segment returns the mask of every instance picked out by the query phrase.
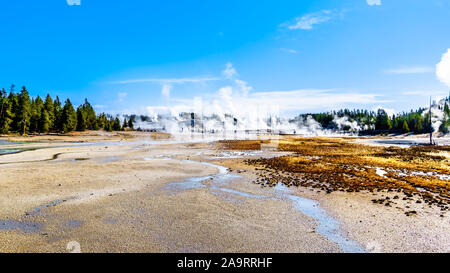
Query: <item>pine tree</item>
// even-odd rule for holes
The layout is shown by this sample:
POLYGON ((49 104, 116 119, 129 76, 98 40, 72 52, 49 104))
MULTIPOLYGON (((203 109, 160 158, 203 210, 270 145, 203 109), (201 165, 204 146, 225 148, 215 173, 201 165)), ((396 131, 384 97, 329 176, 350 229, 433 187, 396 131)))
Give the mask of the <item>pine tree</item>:
POLYGON ((97 124, 97 119, 96 114, 93 108, 90 104, 86 98, 85 101, 83 105, 83 108, 86 115, 86 125, 87 129, 92 130, 98 130, 99 128, 97 124))
POLYGON ((130 116, 130 118, 128 122, 128 127, 133 130, 134 128, 133 120, 130 116))
POLYGON ((105 127, 107 122, 106 115, 103 113, 102 113, 98 116, 97 121, 97 125, 102 129, 106 130, 105 127))
POLYGON ((447 116, 450 116, 450 109, 447 102, 446 102, 444 107, 444 111, 447 116))
POLYGON ((77 130, 79 131, 83 131, 87 129, 92 130, 98 130, 99 128, 97 121, 97 117, 95 112, 93 108, 87 100, 85 98, 85 102, 77 108, 77 113, 78 123, 77 130))
POLYGON ((112 126, 111 121, 107 120, 105 126, 104 125, 104 130, 110 132, 112 131, 112 126))
POLYGON ((63 111, 59 97, 57 96, 54 102, 54 114, 55 118, 52 129, 57 132, 61 132, 63 130, 62 121, 62 115, 63 111))
POLYGON ((77 115, 75 110, 74 109, 72 104, 69 99, 67 99, 63 108, 62 115, 62 131, 65 133, 72 131, 74 131, 77 127, 77 115))
POLYGON ((40 121, 42 108, 44 107, 44 103, 40 97, 38 96, 37 95, 36 99, 32 99, 31 106, 31 114, 29 131, 32 132, 39 132, 39 123, 40 121))
POLYGON ((25 87, 23 87, 20 94, 19 98, 18 107, 17 119, 18 121, 18 126, 22 135, 26 134, 29 128, 30 122, 31 110, 31 106, 29 94, 25 87))
POLYGON ((397 129, 398 129, 400 123, 398 117, 397 119, 396 115, 393 115, 392 120, 393 121, 392 124, 392 128, 397 129))
POLYGON ((122 128, 124 129, 128 127, 128 123, 125 117, 123 123, 122 128))
POLYGON ((35 99, 33 98, 31 98, 30 111, 30 123, 28 127, 28 132, 36 132, 37 130, 39 119, 39 113, 37 108, 35 99))
POLYGON ((416 120, 416 124, 415 131, 417 133, 422 133, 424 129, 425 125, 424 124, 425 120, 424 122, 424 117, 422 115, 418 114, 415 119, 416 120))
POLYGON ((121 127, 120 121, 118 117, 117 116, 114 120, 113 125, 113 130, 116 131, 121 131, 122 128, 121 127))
POLYGON ((377 114, 375 128, 376 126, 376 130, 388 130, 392 129, 392 123, 389 117, 385 111, 386 110, 380 109, 379 109, 377 114))
POLYGON ((54 129, 55 117, 55 111, 53 101, 49 94, 47 94, 44 104, 44 108, 47 113, 49 117, 49 130, 54 129))
POLYGON ((45 108, 42 108, 41 111, 39 123, 39 132, 42 133, 48 133, 51 127, 50 126, 51 122, 49 113, 48 112, 45 108))
POLYGON ((83 107, 81 106, 80 105, 77 109, 77 131, 85 131, 87 126, 86 125, 86 116, 87 116, 85 111, 83 107))
POLYGON ((3 111, 6 99, 7 99, 6 92, 7 91, 3 88, 0 92, 0 120, 2 119, 3 111))
POLYGON ((18 132, 20 130, 19 125, 18 115, 19 109, 19 94, 15 94, 12 90, 14 89, 11 89, 11 90, 8 97, 8 101, 11 105, 11 115, 12 121, 10 125, 10 130, 18 132))
POLYGON ((431 118, 430 117, 430 113, 428 112, 426 112, 422 118, 423 120, 423 124, 422 122, 423 127, 423 131, 428 132, 433 131, 433 128, 431 123, 430 122, 431 118))
POLYGON ((13 123, 12 103, 9 98, 9 97, 6 96, 6 92, 3 88, 2 93, 1 109, 0 122, 0 133, 6 134, 10 133, 11 127, 12 121, 13 123))
POLYGON ((402 131, 405 133, 411 132, 410 131, 407 121, 406 123, 406 119, 403 123, 402 127, 402 131))

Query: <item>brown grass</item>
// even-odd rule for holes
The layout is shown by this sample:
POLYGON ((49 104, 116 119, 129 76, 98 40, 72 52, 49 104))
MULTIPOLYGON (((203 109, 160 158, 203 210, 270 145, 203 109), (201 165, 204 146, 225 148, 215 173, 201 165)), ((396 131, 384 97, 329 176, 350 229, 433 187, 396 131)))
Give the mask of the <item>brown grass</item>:
POLYGON ((270 140, 247 140, 243 141, 239 140, 222 140, 215 143, 218 145, 219 149, 232 150, 250 151, 251 150, 260 150, 261 148, 261 144, 270 142, 270 140))
MULTIPOLYGON (((254 182, 263 186, 274 186, 278 183, 282 183, 288 186, 306 186, 325 191, 329 193, 336 190, 351 192, 367 191, 371 192, 378 191, 403 192, 408 199, 415 195, 420 196, 422 200, 430 205, 438 205, 443 210, 448 210, 450 202, 450 183, 444 175, 450 175, 449 146, 415 146, 410 148, 382 147, 369 146, 353 143, 344 138, 293 138, 280 140, 278 144, 278 151, 292 152, 292 155, 251 160, 246 160, 246 164, 255 165, 259 177, 254 182), (384 175, 377 174, 377 169, 385 171, 384 175)), ((256 149, 261 142, 253 141, 234 141, 226 146, 235 149, 252 147, 256 149)))

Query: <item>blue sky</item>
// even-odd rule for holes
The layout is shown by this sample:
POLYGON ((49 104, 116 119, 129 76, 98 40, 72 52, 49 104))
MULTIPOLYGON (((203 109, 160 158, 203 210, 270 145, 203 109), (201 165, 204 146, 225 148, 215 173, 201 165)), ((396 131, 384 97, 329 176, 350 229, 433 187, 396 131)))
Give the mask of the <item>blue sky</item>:
POLYGON ((149 113, 169 111, 173 113, 200 107, 206 111, 239 112, 251 105, 269 111, 276 111, 291 115, 307 112, 327 111, 344 107, 374 109, 380 106, 396 112, 424 106, 430 95, 436 98, 445 96, 450 89, 449 64, 443 56, 450 47, 450 0, 307 0, 277 1, 193 0, 189 1, 99 0, 16 0, 0 2, 0 87, 8 88, 13 83, 19 86, 26 85, 32 95, 58 95, 63 99, 70 97, 74 104, 80 104, 86 96, 99 111, 118 113, 149 113), (442 63, 439 77, 436 69, 437 63, 442 63))

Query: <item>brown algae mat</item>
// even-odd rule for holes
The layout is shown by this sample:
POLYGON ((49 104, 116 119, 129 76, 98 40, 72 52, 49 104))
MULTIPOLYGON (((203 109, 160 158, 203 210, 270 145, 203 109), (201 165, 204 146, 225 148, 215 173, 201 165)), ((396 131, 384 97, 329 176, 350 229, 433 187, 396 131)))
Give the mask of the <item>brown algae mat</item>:
MULTIPOLYGON (((400 194, 380 199, 373 199, 373 203, 388 206, 395 204, 396 199, 413 200, 413 196, 418 197, 417 203, 424 202, 430 206, 438 206, 442 212, 442 216, 450 207, 450 146, 414 146, 407 148, 372 146, 364 145, 351 142, 351 138, 318 137, 310 138, 295 138, 291 137, 272 141, 272 146, 270 140, 237 140, 221 141, 217 143, 221 149, 236 150, 258 150, 265 146, 271 146, 279 151, 292 153, 288 155, 269 158, 247 159, 245 163, 254 167, 257 172, 257 177, 254 183, 259 184, 263 187, 272 187, 282 183, 287 186, 300 186, 312 188, 329 193, 334 191, 353 192, 358 192, 362 191, 375 192, 385 191, 400 194)), ((407 215, 417 213, 414 211, 406 211, 407 215)))

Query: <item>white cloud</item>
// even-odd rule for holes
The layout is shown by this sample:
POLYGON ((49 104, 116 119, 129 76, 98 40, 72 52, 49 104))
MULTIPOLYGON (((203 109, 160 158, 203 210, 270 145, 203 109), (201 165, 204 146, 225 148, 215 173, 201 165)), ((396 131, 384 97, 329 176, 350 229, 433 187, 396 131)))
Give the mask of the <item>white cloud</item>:
POLYGON ((81 5, 81 0, 66 0, 67 4, 71 6, 75 5, 79 5, 77 6, 81 5))
POLYGON ((381 1, 382 0, 366 0, 368 5, 373 6, 373 5, 380 6, 382 4, 381 1))
POLYGON ((245 97, 252 89, 252 87, 245 81, 238 79, 238 74, 232 63, 229 62, 226 64, 226 68, 222 73, 226 79, 231 80, 239 87, 240 94, 245 97))
POLYGON ((446 95, 447 93, 446 91, 442 90, 417 90, 413 91, 407 91, 400 93, 403 95, 412 96, 410 95, 417 96, 439 96, 446 95))
POLYGON ((226 67, 224 71, 222 73, 227 79, 231 79, 236 76, 237 76, 237 73, 235 69, 232 64, 233 63, 228 62, 227 64, 226 62, 226 67))
POLYGON ((200 111, 206 115, 215 114, 221 115, 228 114, 232 114, 238 117, 244 117, 250 114, 261 113, 289 114, 294 112, 309 111, 317 109, 337 109, 350 104, 358 105, 382 103, 387 102, 379 99, 377 94, 366 94, 355 92, 341 92, 336 89, 305 89, 286 91, 279 91, 257 92, 249 93, 248 96, 243 96, 241 92, 230 86, 221 87, 216 93, 205 94, 201 97, 202 105, 202 109, 194 109, 195 99, 178 98, 172 98, 173 105, 171 107, 151 106, 147 108, 157 112, 166 113, 178 113, 184 111, 188 112, 193 111, 200 111))
POLYGON ((125 92, 119 92, 117 95, 120 103, 121 102, 122 102, 125 97, 127 97, 128 94, 125 92))
POLYGON ((148 83, 173 84, 196 83, 200 83, 210 81, 215 81, 220 80, 220 78, 212 77, 199 77, 197 78, 148 78, 134 79, 117 81, 109 82, 111 84, 123 84, 144 83, 148 83))
POLYGON ((244 97, 239 90, 231 86, 225 86, 213 93, 205 93, 202 97, 186 98, 172 98, 173 105, 169 106, 154 105, 145 107, 145 114, 152 116, 157 120, 159 115, 169 115, 173 117, 175 121, 161 119, 163 126, 169 131, 180 132, 180 125, 176 122, 181 112, 194 112, 206 116, 216 116, 218 120, 214 119, 207 121, 204 125, 206 129, 218 129, 230 126, 234 126, 231 120, 226 118, 227 114, 231 115, 239 121, 238 127, 241 129, 263 129, 268 127, 298 130, 303 127, 321 129, 319 125, 311 119, 304 124, 291 124, 287 121, 294 115, 302 112, 313 111, 319 109, 330 110, 340 108, 349 104, 363 104, 382 103, 386 101, 378 100, 377 95, 373 94, 364 94, 356 92, 345 92, 335 89, 308 89, 285 91, 279 91, 257 92, 251 93, 244 97), (273 125, 268 125, 267 120, 270 117, 277 117, 273 125))
POLYGON ((295 22, 292 24, 288 24, 287 28, 291 30, 301 29, 304 30, 309 30, 313 29, 313 26, 319 24, 326 22, 330 20, 334 17, 332 11, 328 10, 323 10, 323 11, 312 13, 307 14, 300 17, 295 18, 295 22))
POLYGON ((346 105, 347 104, 368 104, 380 102, 375 94, 365 94, 354 92, 339 92, 339 90, 333 89, 300 89, 302 90, 284 91, 256 92, 251 95, 251 99, 258 103, 264 102, 262 103, 277 105, 282 109, 287 111, 304 110, 319 108, 334 108, 346 105))
POLYGON ((169 98, 170 97, 170 93, 172 88, 172 86, 168 84, 164 84, 161 91, 162 96, 169 98))
POLYGON ((298 51, 293 49, 281 48, 279 49, 282 51, 288 53, 294 54, 298 53, 298 51))
POLYGON ((250 87, 247 82, 237 79, 236 78, 235 82, 239 87, 241 91, 243 96, 247 96, 249 92, 253 89, 251 85, 250 87))
POLYGON ((391 117, 397 113, 398 112, 394 109, 387 108, 382 106, 377 106, 372 109, 372 110, 376 112, 380 109, 384 110, 388 115, 389 116, 391 117))
MULTIPOLYGON (((162 106, 158 105, 148 106, 146 109, 148 113, 162 113, 176 115, 175 113, 195 111, 200 111, 206 115, 215 114, 222 116, 225 114, 231 114, 237 117, 244 117, 248 118, 260 114, 264 115, 268 113, 279 114, 307 111, 312 111, 318 109, 336 109, 352 105, 380 104, 388 101, 378 99, 379 96, 375 94, 368 94, 356 92, 345 92, 339 89, 304 89, 285 91, 252 92, 252 87, 245 81, 238 78, 238 74, 232 63, 227 63, 226 68, 222 73, 229 82, 226 86, 220 88, 214 93, 204 93, 201 97, 189 98, 171 97, 171 106, 162 106)), ((163 95, 170 95, 170 91, 171 85, 165 81, 162 90, 163 95)))
POLYGON ((399 74, 397 75, 406 74, 416 74, 433 73, 434 71, 435 70, 431 67, 425 66, 413 66, 409 67, 404 67, 393 69, 389 69, 384 71, 387 73, 392 74, 399 74))
POLYGON ((440 62, 436 65, 436 74, 438 79, 443 83, 450 87, 450 49, 447 49, 449 50, 445 53, 443 55, 440 62))

